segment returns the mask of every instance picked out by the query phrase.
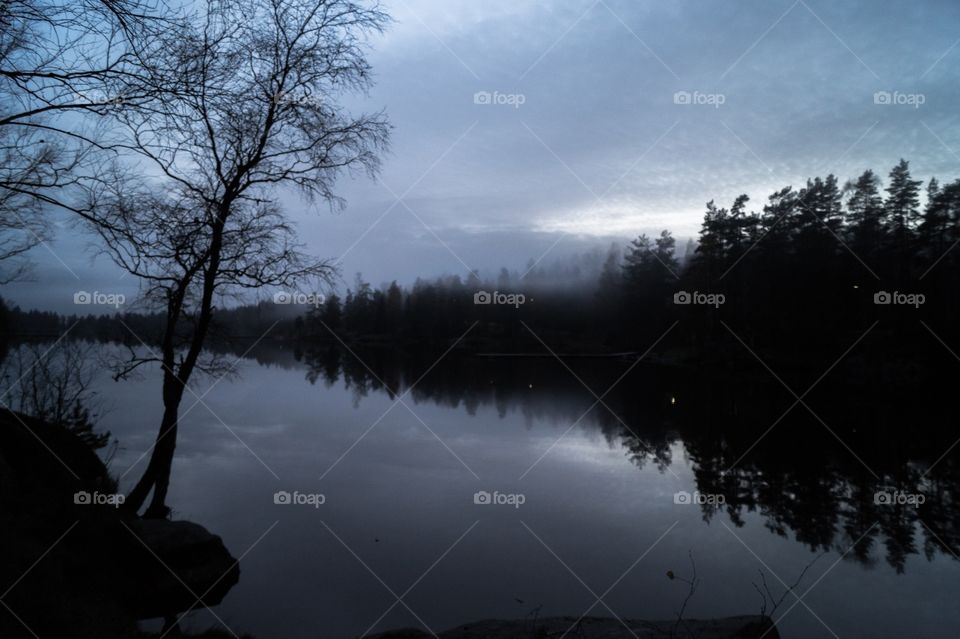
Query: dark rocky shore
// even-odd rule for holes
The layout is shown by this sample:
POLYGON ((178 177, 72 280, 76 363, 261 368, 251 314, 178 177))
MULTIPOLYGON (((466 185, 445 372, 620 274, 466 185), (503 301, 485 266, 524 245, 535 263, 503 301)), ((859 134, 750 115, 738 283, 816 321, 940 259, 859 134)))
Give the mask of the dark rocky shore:
POLYGON ((239 566, 218 537, 197 524, 185 521, 147 520, 124 516, 116 506, 116 486, 98 456, 67 430, 20 414, 0 410, 0 507, 5 517, 0 533, 0 593, 4 593, 0 610, 0 638, 9 639, 22 637, 108 639, 150 637, 138 631, 137 620, 173 617, 189 609, 217 605, 239 579, 239 566))
MULTIPOLYGON (((778 639, 780 636, 769 617, 753 616, 740 616, 711 620, 655 621, 625 620, 621 621, 609 618, 586 617, 579 620, 573 617, 561 617, 532 620, 487 620, 458 626, 438 634, 439 639, 558 639, 565 636, 575 639, 654 639, 694 637, 701 639, 778 639)), ((369 636, 365 639, 424 639, 435 635, 417 629, 403 629, 369 636)))

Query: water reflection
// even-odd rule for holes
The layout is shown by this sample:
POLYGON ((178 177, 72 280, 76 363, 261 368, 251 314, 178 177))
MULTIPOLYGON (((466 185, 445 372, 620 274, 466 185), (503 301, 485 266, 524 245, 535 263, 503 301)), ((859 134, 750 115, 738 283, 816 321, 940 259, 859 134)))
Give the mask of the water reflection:
MULTIPOLYGON (((841 370, 836 381, 822 381, 806 396, 798 397, 777 379, 761 370, 697 370, 637 365, 625 358, 568 358, 562 363, 551 357, 447 357, 436 363, 436 354, 403 354, 385 349, 352 350, 331 346, 298 354, 308 368, 307 381, 332 386, 342 382, 357 404, 374 391, 394 398, 408 393, 414 402, 463 409, 472 416, 481 405, 493 404, 501 418, 518 410, 529 424, 539 420, 599 429, 609 441, 618 444, 639 468, 651 463, 662 472, 669 472, 677 442, 683 442, 699 493, 724 496, 721 501, 700 504, 705 522, 721 515, 738 528, 744 526, 746 513, 759 513, 770 533, 793 538, 813 551, 837 550, 867 566, 879 555, 900 574, 909 556, 921 553, 929 560, 939 553, 955 558, 960 542, 960 510, 953 501, 960 484, 949 413, 940 388, 891 393, 888 386, 861 379, 852 384, 841 370)), ((815 371, 791 371, 796 379, 816 380, 815 371)))
MULTIPOLYGON (((218 535, 242 562, 242 577, 215 613, 238 630, 266 637, 360 637, 395 601, 357 557, 400 593, 478 520, 483 520, 412 592, 408 603, 435 631, 482 618, 521 618, 542 603, 544 616, 580 615, 595 600, 533 535, 531 529, 592 588, 603 590, 620 577, 665 531, 673 530, 613 591, 608 602, 617 614, 646 619, 669 619, 684 594, 664 573, 684 570, 691 552, 705 581, 689 615, 706 618, 759 612, 752 584, 762 569, 780 594, 774 573, 791 582, 824 549, 835 551, 811 571, 802 585, 820 584, 807 600, 817 617, 799 608, 777 624, 785 637, 833 636, 819 618, 840 636, 908 637, 919 627, 924 636, 949 637, 960 620, 948 603, 956 578, 955 453, 946 388, 913 389, 867 379, 855 380, 839 366, 800 402, 762 367, 702 370, 633 365, 629 359, 565 359, 570 370, 553 358, 485 358, 437 353, 327 347, 307 352, 244 344, 230 354, 245 357, 239 377, 196 389, 206 402, 187 413, 172 484, 176 518, 194 520, 218 535), (480 508, 470 499, 477 489, 526 494, 523 508, 480 508), (281 506, 273 501, 277 490, 324 493, 330 498, 322 508, 281 506), (722 495, 725 503, 680 508, 670 501, 675 490, 722 495), (924 497, 924 504, 876 504, 877 491, 924 497), (416 418, 420 418, 480 476, 472 475, 416 418), (398 396, 413 407, 416 417, 401 408, 380 420, 398 396)), ((124 443, 111 470, 124 482, 137 475, 137 459, 152 441, 154 412, 160 409, 155 378, 102 387, 117 404, 103 425, 124 443)), ((421 625, 404 607, 396 606, 373 630, 421 625)), ((792 388, 804 392, 824 371, 777 371, 792 388)), ((192 631, 220 624, 204 611, 186 625, 192 631)))

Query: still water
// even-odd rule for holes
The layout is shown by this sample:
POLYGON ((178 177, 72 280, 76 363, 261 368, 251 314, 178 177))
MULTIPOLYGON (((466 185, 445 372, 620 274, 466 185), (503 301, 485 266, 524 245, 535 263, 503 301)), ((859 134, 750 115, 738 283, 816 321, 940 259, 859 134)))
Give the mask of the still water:
MULTIPOLYGON (((477 358, 443 362, 430 370, 431 356, 419 361, 335 352, 303 355, 272 349, 239 360, 236 379, 205 380, 185 399, 169 501, 176 518, 196 521, 221 537, 241 563, 241 580, 218 609, 192 613, 188 627, 219 625, 260 638, 346 638, 397 627, 427 627, 435 632, 479 619, 582 615, 671 619, 687 595, 688 586, 666 572, 689 580, 695 567, 700 586, 687 607, 687 619, 760 613, 761 572, 776 599, 810 567, 799 586, 773 613, 783 637, 956 637, 960 631, 960 562, 950 553, 959 515, 951 500, 955 465, 949 454, 927 475, 924 470, 947 448, 937 442, 878 445, 879 433, 863 436, 877 416, 856 405, 856 418, 811 395, 817 418, 802 408, 775 422, 794 400, 779 387, 755 381, 736 393, 687 381, 688 373, 635 367, 625 360, 569 360, 570 371, 555 359, 477 358), (927 494, 923 506, 877 506, 873 494, 886 486, 927 494), (279 490, 313 503, 276 503, 279 490), (724 500, 718 508, 693 503, 699 490, 701 500, 724 500)), ((149 374, 139 381, 101 383, 111 409, 101 422, 122 444, 110 467, 127 491, 142 471, 160 410, 159 381, 149 374)))

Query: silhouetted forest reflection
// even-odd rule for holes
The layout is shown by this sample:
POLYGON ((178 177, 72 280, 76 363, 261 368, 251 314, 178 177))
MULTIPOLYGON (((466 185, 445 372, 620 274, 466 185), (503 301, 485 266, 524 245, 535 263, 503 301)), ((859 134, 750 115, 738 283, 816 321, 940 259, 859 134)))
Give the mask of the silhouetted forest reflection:
MULTIPOLYGON (((406 588, 456 540, 464 538, 414 590, 408 602, 430 627, 452 627, 467 620, 522 618, 542 606, 543 616, 579 614, 595 601, 550 552, 562 558, 591 588, 606 587, 633 566, 609 600, 617 615, 653 619, 671 618, 684 594, 664 573, 684 574, 692 554, 704 584, 688 610, 692 619, 759 613, 756 586, 764 575, 777 595, 812 565, 797 594, 817 586, 806 601, 817 616, 785 605, 774 615, 783 637, 832 637, 818 617, 840 636, 902 637, 918 625, 945 639, 960 620, 960 612, 949 608, 958 545, 957 452, 951 433, 950 375, 927 375, 922 383, 892 384, 883 366, 865 366, 856 352, 832 367, 776 368, 776 374, 744 357, 702 366, 675 365, 630 354, 595 356, 537 354, 489 355, 438 346, 416 350, 330 343, 293 347, 265 340, 232 344, 220 353, 238 374, 199 382, 183 419, 191 434, 180 443, 170 485, 173 519, 194 522, 222 537, 225 547, 245 556, 239 576, 216 614, 256 636, 345 637, 417 624, 358 560, 365 562, 390 588, 406 588), (477 505, 477 490, 523 495, 523 507, 477 505), (276 501, 282 492, 325 496, 322 506, 276 501), (714 497, 684 504, 675 501, 682 494, 714 497)), ((152 437, 150 413, 159 403, 150 374, 121 386, 101 374, 88 389, 110 399, 96 427, 120 443, 101 452, 121 494, 134 481, 152 437)), ((185 631, 201 630, 218 622, 205 610, 183 620, 185 631)), ((91 366, 121 344, 84 345, 91 366)), ((8 363, 28 346, 42 352, 50 345, 12 344, 8 363)), ((74 522, 68 503, 62 528, 74 522)))
MULTIPOLYGON (((798 398, 766 371, 698 369, 646 365, 625 357, 555 359, 551 357, 451 357, 441 360, 382 349, 355 350, 332 346, 302 354, 310 384, 342 385, 353 394, 355 405, 372 393, 386 393, 391 399, 408 393, 414 402, 462 409, 473 416, 481 405, 493 404, 501 418, 516 410, 529 422, 541 420, 585 428, 597 428, 640 468, 650 464, 666 473, 679 443, 691 463, 698 492, 724 496, 724 504, 701 503, 703 520, 725 517, 737 527, 743 526, 745 513, 759 513, 772 534, 793 538, 813 551, 848 551, 848 557, 868 566, 880 557, 901 573, 909 556, 921 553, 930 560, 938 553, 954 558, 960 543, 960 509, 954 500, 960 484, 945 387, 906 388, 902 393, 875 390, 866 379, 855 384, 822 382, 798 398), (889 504, 877 495, 893 496, 889 504)), ((810 386, 819 376, 816 371, 795 371, 800 378, 807 372, 810 386)))

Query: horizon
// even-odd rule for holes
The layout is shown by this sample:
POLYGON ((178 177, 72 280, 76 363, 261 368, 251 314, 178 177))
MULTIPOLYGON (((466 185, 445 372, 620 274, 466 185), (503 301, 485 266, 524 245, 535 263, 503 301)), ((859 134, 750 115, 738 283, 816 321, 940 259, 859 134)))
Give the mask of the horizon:
MULTIPOLYGON (((893 2, 879 12, 864 11, 874 3, 750 2, 736 4, 583 2, 551 7, 494 2, 480 9, 468 4, 423 0, 391 2, 394 22, 370 40, 375 85, 367 95, 348 95, 343 102, 356 113, 386 109, 394 128, 391 147, 376 181, 360 175, 339 182, 334 191, 348 202, 345 211, 331 214, 322 203, 309 206, 288 188, 279 194, 309 252, 338 261, 346 287, 359 272, 366 281, 412 283, 415 278, 524 269, 529 260, 545 263, 670 229, 681 245, 698 234, 706 201, 727 207, 741 192, 751 196, 750 209, 761 209, 767 195, 789 184, 799 189, 808 178, 834 173, 843 183, 871 167, 881 178, 901 158, 909 159, 914 177, 956 180, 960 143, 954 106, 960 97, 957 39, 948 26, 960 18, 960 6, 949 2, 925 3, 923 10, 893 2)), ((96 238, 59 223, 51 243, 33 248, 34 282, 4 286, 5 297, 24 308, 65 311, 71 291, 99 289, 135 296, 136 285, 94 252, 96 238)))

